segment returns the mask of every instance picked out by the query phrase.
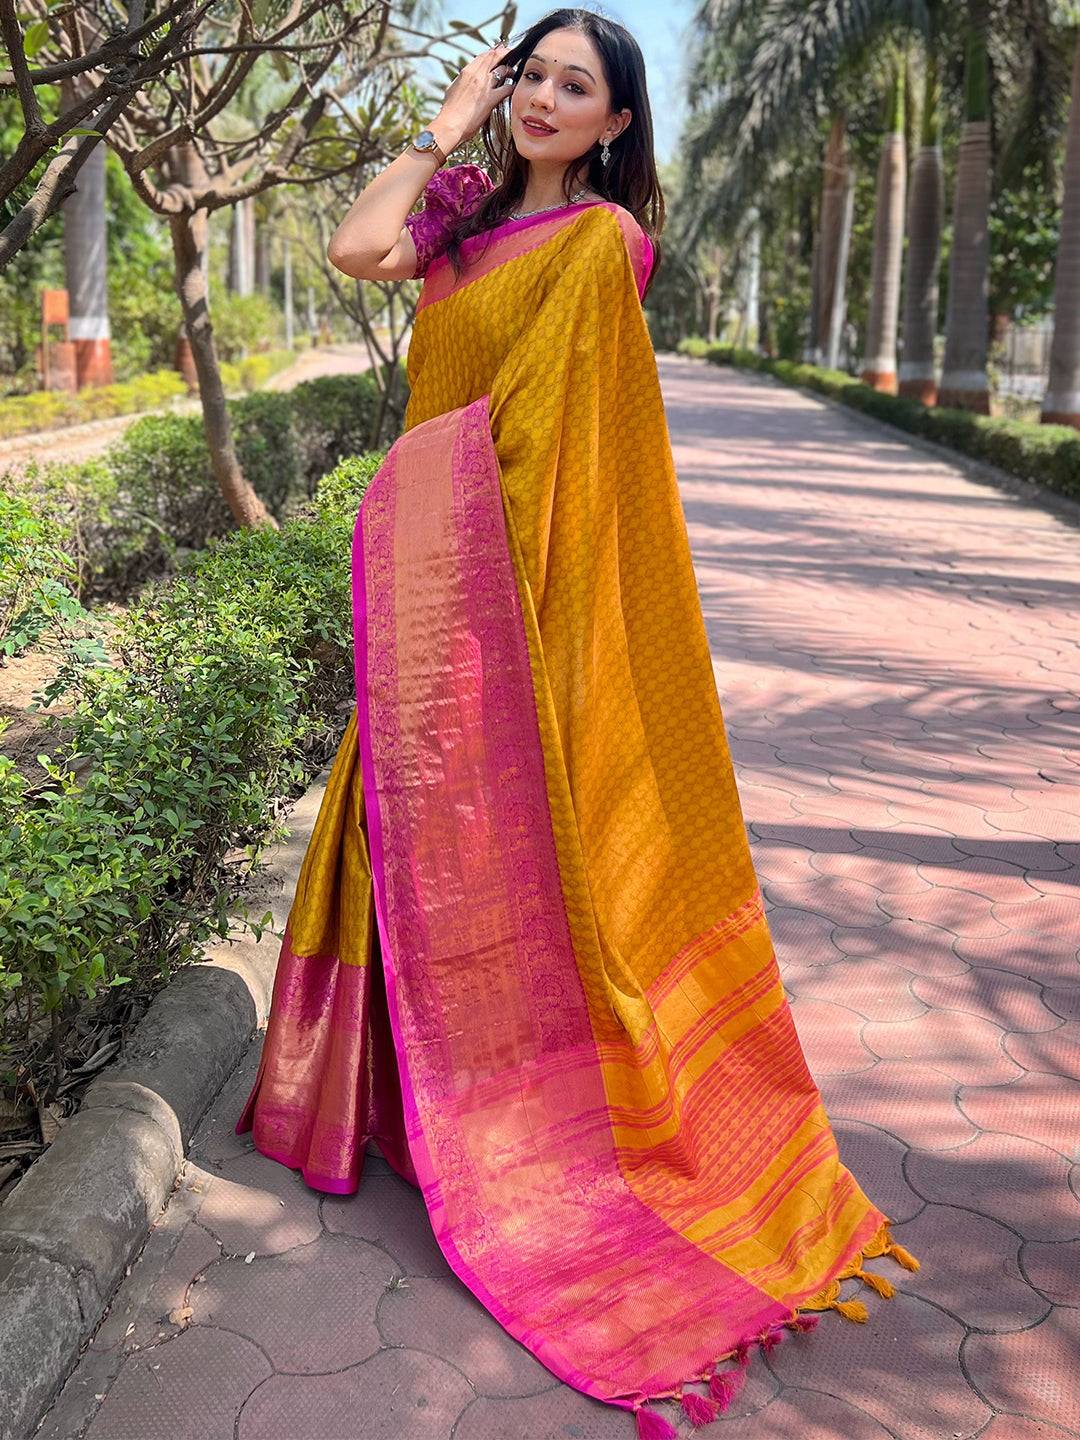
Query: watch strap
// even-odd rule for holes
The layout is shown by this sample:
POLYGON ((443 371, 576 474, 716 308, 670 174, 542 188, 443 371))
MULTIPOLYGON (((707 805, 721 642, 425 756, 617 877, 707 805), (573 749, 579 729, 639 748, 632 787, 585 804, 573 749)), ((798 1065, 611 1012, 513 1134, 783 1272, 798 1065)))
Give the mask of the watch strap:
POLYGON ((420 147, 416 145, 414 138, 411 148, 424 155, 430 155, 434 154, 441 165, 445 163, 448 157, 447 152, 444 151, 434 136, 434 132, 428 128, 426 132, 432 135, 434 143, 429 146, 420 147))

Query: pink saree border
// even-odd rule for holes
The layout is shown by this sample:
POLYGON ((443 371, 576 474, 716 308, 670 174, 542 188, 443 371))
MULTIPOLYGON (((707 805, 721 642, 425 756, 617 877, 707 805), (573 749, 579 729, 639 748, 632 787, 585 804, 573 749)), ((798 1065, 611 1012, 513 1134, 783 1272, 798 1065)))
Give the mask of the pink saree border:
POLYGON ((457 277, 445 252, 436 255, 429 263, 416 305, 416 315, 432 304, 489 273, 499 265, 531 252, 591 209, 605 209, 615 217, 621 229, 630 258, 639 300, 643 297, 656 255, 649 237, 624 207, 610 201, 586 201, 548 213, 507 222, 464 239, 460 248, 465 270, 457 277), (513 243, 518 236, 528 236, 538 231, 531 243, 513 243))
MULTIPOLYGON (((545 1020, 555 1026, 550 1053, 572 1056, 575 1039, 590 1052, 587 1070, 579 1069, 574 1113, 585 1118, 606 1106, 599 1056, 569 932, 552 833, 527 639, 507 537, 500 475, 488 418, 489 394, 458 411, 453 460, 453 525, 474 533, 472 551, 483 560, 468 571, 467 591, 474 615, 479 612, 521 681, 502 680, 493 700, 500 781, 490 822, 502 841, 541 833, 551 861, 528 873, 522 889, 537 896, 536 937, 525 924, 518 963, 522 990, 530 997, 534 1034, 543 1035, 545 1020), (542 968, 530 967, 527 951, 532 937, 546 955, 542 968), (581 1036, 567 1035, 566 1023, 577 1024, 581 1036), (551 901, 544 930, 544 895, 551 901)), ((374 635, 387 631, 385 607, 393 604, 391 577, 399 447, 426 427, 422 424, 398 439, 363 499, 353 539, 353 596, 359 748, 368 818, 375 907, 411 1157, 440 1248, 457 1276, 503 1327, 561 1380, 606 1403, 634 1411, 675 1375, 657 1353, 668 1322, 636 1333, 628 1344, 606 1355, 608 1373, 596 1379, 575 1366, 547 1336, 560 1332, 524 1324, 493 1295, 450 1233, 440 1173, 467 1186, 472 1163, 463 1147, 442 1137, 442 1173, 436 1172, 432 1147, 421 1119, 415 1077, 409 1064, 389 903, 383 801, 378 789, 371 694, 390 697, 391 706, 396 689, 396 656, 372 652, 372 602, 385 611, 374 635), (446 1153, 460 1157, 450 1176, 446 1153)), ((708 1289, 697 1295, 701 1312, 686 1322, 684 1341, 700 1369, 717 1354, 716 1328, 737 1327, 738 1336, 783 1320, 790 1309, 713 1260, 648 1208, 624 1181, 591 1204, 589 1224, 608 1244, 599 1243, 593 1266, 646 1255, 660 1267, 677 1315, 709 1264, 715 1267, 708 1289)), ((609 1143, 589 1153, 573 1188, 587 1187, 591 1176, 621 1175, 614 1135, 609 1143)), ((543 1274, 527 1259, 516 1272, 518 1285, 541 1286, 543 1274)), ((430 1001, 413 978, 410 1000, 415 1025, 430 1001)), ((627 1304, 629 1274, 609 1303, 627 1304)), ((441 432, 454 412, 426 423, 441 432)), ((587 1310, 579 1306, 577 1332, 589 1325, 587 1310)), ((438 1108, 438 1096, 428 1096, 429 1123, 438 1108)), ((552 1116, 548 1123, 552 1135, 565 1123, 552 1116)), ((544 1069, 546 1045, 532 1058, 544 1069)), ((414 922, 405 935, 423 938, 414 922)), ((490 1243, 502 1249, 500 1237, 492 1231, 490 1243)), ((527 853, 520 863, 536 865, 527 853)), ((523 1256, 508 1256, 516 1267, 523 1256)))
MULTIPOLYGON (((400 1019, 397 973, 385 905, 386 872, 382 812, 377 789, 370 713, 366 698, 366 678, 369 673, 369 603, 365 582, 371 551, 366 539, 365 507, 372 488, 382 480, 390 506, 394 504, 395 451, 400 441, 395 443, 364 497, 356 522, 352 555, 354 647, 358 716, 358 740, 368 822, 375 910, 382 949, 387 998, 401 1078, 402 1098, 411 1157, 440 1248, 455 1274, 511 1335, 524 1345, 561 1380, 599 1399, 607 1399, 598 1385, 572 1365, 561 1353, 519 1324, 515 1316, 499 1302, 460 1253, 445 1218, 440 1185, 425 1136, 400 1019), (438 1221, 431 1214, 434 1199, 438 1221)), ((460 423, 488 426, 487 413, 490 396, 484 395, 463 410, 460 423)), ((480 478, 497 495, 501 494, 497 470, 488 465, 480 478)), ((524 628, 516 611, 506 631, 525 645, 524 628)), ((521 605, 511 573, 512 597, 521 605)), ((617 1401, 622 1408, 632 1408, 633 1401, 617 1401)), ((498 517, 505 523, 499 498, 498 517)))

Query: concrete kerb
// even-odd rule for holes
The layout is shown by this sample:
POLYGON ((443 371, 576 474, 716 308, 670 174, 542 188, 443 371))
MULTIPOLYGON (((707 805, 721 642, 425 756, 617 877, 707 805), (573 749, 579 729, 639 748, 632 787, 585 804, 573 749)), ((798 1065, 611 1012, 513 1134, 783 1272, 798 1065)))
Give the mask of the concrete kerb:
MULTIPOLYGON (((271 929, 257 942, 252 936, 207 948, 205 961, 180 969, 155 999, 126 1042, 120 1059, 94 1080, 77 1111, 0 1207, 0 1440, 27 1440, 66 1380, 175 1187, 193 1130, 241 1059, 255 1030, 268 1015, 280 942, 271 929)), ((328 765, 294 806, 289 818, 289 836, 271 850, 254 901, 274 915, 274 930, 282 931, 329 774, 328 765)))

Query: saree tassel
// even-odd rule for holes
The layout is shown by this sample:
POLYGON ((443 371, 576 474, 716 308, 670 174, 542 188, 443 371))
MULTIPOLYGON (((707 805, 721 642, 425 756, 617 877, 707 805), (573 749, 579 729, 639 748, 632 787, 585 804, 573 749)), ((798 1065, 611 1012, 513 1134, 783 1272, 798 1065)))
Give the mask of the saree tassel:
POLYGON ((895 1285, 885 1277, 869 1271, 861 1270, 858 1278, 866 1285, 884 1298, 891 1298, 896 1294, 895 1285))
POLYGON ((910 1271, 918 1271, 921 1267, 920 1262, 908 1251, 896 1242, 890 1242, 885 1252, 898 1262, 902 1267, 910 1271))
POLYGON ((693 1392, 685 1391, 679 1399, 684 1413, 695 1427, 705 1426, 715 1420, 721 1408, 715 1401, 699 1395, 693 1392))
POLYGON ((856 1323, 866 1323, 868 1319, 868 1312, 864 1302, 857 1300, 846 1301, 835 1300, 830 1303, 829 1308, 835 1309, 843 1318, 856 1323))
POLYGON ((656 1412, 646 1410, 643 1405, 635 1410, 637 1424, 638 1440, 677 1440, 677 1429, 663 1416, 656 1412))
POLYGON ((759 1337, 759 1343, 764 1353, 769 1353, 779 1345, 784 1338, 782 1326, 773 1326, 762 1331, 759 1337))
POLYGON ((736 1346, 734 1352, 734 1357, 737 1361, 738 1365, 745 1368, 749 1365, 750 1357, 750 1341, 742 1340, 736 1346))
POLYGON ((718 1404, 720 1413, 726 1411, 742 1390, 745 1380, 745 1372, 741 1370, 723 1372, 714 1372, 709 1381, 709 1391, 711 1396, 718 1404))
POLYGON ((820 1314, 797 1314, 786 1323, 788 1327, 798 1332, 807 1333, 811 1332, 817 1328, 820 1322, 820 1314))

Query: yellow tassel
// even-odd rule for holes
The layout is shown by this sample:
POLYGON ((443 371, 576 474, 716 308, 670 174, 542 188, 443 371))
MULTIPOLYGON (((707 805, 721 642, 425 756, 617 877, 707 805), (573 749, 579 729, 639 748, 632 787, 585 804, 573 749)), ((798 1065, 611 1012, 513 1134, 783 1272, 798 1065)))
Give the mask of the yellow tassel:
POLYGON ((836 1310, 847 1320, 858 1323, 866 1323, 868 1319, 868 1312, 864 1302, 857 1300, 846 1301, 834 1300, 830 1307, 836 1310))
POLYGON ((869 1271, 863 1270, 859 1275, 860 1280, 884 1298, 892 1298, 895 1294, 895 1286, 885 1277, 869 1271))
POLYGON ((833 1302, 839 1295, 841 1286, 835 1279, 814 1295, 801 1302, 800 1309, 813 1310, 824 1310, 830 1308, 833 1302))
POLYGON ((895 1242, 890 1242, 886 1252, 908 1271, 917 1271, 921 1268, 920 1262, 905 1249, 895 1242))
POLYGON ((863 1250, 862 1258, 876 1258, 886 1253, 890 1244, 888 1221, 880 1226, 874 1238, 863 1250))

